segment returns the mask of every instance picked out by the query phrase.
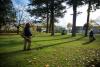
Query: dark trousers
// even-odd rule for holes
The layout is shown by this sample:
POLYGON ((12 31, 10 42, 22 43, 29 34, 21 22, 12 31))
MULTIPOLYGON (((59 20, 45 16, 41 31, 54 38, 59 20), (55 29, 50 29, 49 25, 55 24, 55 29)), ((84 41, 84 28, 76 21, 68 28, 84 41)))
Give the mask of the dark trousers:
POLYGON ((31 37, 29 36, 30 37, 25 37, 24 40, 24 50, 30 50, 31 44, 31 37))

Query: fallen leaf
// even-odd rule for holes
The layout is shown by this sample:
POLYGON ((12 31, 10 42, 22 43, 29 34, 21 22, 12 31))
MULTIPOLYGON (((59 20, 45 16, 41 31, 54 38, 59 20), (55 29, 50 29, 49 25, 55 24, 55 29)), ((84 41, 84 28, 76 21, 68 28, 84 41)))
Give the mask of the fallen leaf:
POLYGON ((49 64, 46 64, 45 67, 49 67, 49 64))

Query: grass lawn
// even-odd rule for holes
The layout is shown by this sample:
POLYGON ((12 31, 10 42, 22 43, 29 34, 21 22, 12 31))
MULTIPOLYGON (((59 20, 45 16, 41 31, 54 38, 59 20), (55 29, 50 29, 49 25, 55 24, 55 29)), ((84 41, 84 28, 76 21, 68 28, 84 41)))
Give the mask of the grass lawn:
POLYGON ((89 64, 93 66, 94 65, 98 63, 99 63, 100 59, 100 35, 96 35, 96 40, 90 43, 88 42, 88 38, 81 35, 77 35, 76 37, 71 37, 71 35, 65 35, 61 36, 60 34, 56 34, 55 36, 50 36, 50 34, 41 33, 37 33, 33 38, 32 36, 32 47, 31 45, 32 50, 28 51, 22 51, 23 47, 23 38, 20 37, 22 36, 16 35, 0 35, 0 67, 87 67, 85 66, 89 67, 89 64))

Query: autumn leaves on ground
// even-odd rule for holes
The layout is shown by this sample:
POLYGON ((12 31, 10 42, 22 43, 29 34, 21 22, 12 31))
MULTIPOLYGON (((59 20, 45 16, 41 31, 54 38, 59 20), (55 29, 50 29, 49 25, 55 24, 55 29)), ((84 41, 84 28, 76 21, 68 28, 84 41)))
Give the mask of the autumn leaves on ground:
POLYGON ((23 45, 23 38, 19 35, 0 35, 0 67, 88 67, 99 66, 100 62, 100 35, 96 35, 96 40, 92 42, 88 42, 88 37, 83 37, 83 35, 76 34, 78 35, 75 37, 71 37, 71 35, 65 35, 57 34, 54 36, 50 36, 50 34, 40 33, 36 33, 35 36, 32 37, 32 47, 31 45, 32 50, 28 51, 22 51, 23 45))

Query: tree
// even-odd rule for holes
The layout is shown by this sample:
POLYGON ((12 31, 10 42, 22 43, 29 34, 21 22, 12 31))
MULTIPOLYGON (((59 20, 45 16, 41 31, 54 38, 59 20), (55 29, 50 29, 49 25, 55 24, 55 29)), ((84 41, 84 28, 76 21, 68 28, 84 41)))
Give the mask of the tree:
POLYGON ((27 8, 26 5, 21 5, 23 4, 19 5, 16 7, 15 8, 17 16, 16 20, 17 18, 17 24, 15 24, 15 26, 17 29, 17 33, 18 35, 20 31, 20 27, 22 27, 21 24, 21 22, 26 22, 24 21, 28 19, 29 21, 30 19, 29 20, 30 15, 29 17, 28 13, 26 13, 27 8), (20 6, 21 6, 21 7, 20 8, 20 6))
POLYGON ((69 22, 67 25, 67 27, 69 31, 70 34, 72 28, 72 24, 69 22))
POLYGON ((48 11, 49 7, 48 1, 49 2, 48 0, 44 1, 45 0, 38 1, 40 0, 33 0, 35 1, 31 0, 30 1, 29 7, 30 5, 31 7, 31 9, 28 9, 28 11, 32 16, 41 17, 43 18, 41 19, 45 19, 46 17, 47 27, 46 32, 48 32, 49 24, 48 26, 49 22, 49 17, 50 19, 49 15, 50 17, 49 9, 48 11), (34 8, 33 9, 33 7, 34 7, 34 8))
POLYGON ((23 20, 23 16, 24 14, 25 8, 21 7, 23 8, 18 8, 20 7, 16 8, 16 9, 17 16, 18 24, 14 26, 17 28, 17 34, 19 34, 20 30, 19 32, 20 24, 23 20))
POLYGON ((10 0, 0 0, 0 28, 1 30, 1 26, 9 24, 11 24, 12 21, 15 21, 16 15, 15 16, 15 11, 13 7, 12 1, 10 0))
POLYGON ((84 4, 83 0, 67 0, 67 3, 68 5, 73 7, 73 19, 72 32, 72 36, 76 36, 76 21, 77 11, 77 7, 84 4))
POLYGON ((89 23, 89 29, 92 29, 94 26, 96 29, 100 29, 100 25, 97 23, 96 22, 96 21, 91 19, 89 23))
POLYGON ((96 0, 96 1, 95 5, 96 9, 100 9, 100 0, 96 0))
POLYGON ((86 37, 88 33, 89 23, 90 13, 91 5, 91 1, 89 0, 88 3, 87 15, 87 21, 85 31, 85 35, 86 37))
POLYGON ((86 29, 85 36, 87 36, 89 26, 89 22, 90 14, 91 5, 91 1, 89 1, 87 13, 87 24, 86 29))
POLYGON ((90 20, 89 23, 89 30, 92 29, 96 22, 94 21, 96 20, 90 20))
MULTIPOLYGON (((97 23, 96 22, 96 21, 91 19, 89 22, 88 30, 90 30, 94 28, 99 29, 100 29, 100 25, 97 23)), ((84 30, 86 30, 87 24, 86 22, 83 27, 84 30)))
MULTIPOLYGON (((64 14, 65 12, 64 9, 65 9, 65 6, 62 5, 62 3, 64 2, 64 0, 30 0, 32 6, 35 7, 31 10, 28 11, 32 15, 37 15, 37 16, 41 16, 42 17, 42 15, 49 14, 49 15, 46 16, 50 16, 49 18, 50 18, 50 24, 51 26, 50 26, 51 27, 51 30, 52 32, 51 32, 51 35, 54 35, 54 22, 55 22, 55 20, 57 20, 56 18, 58 17, 63 17, 64 14)), ((48 18, 48 17, 47 18, 48 18)), ((47 20, 48 20, 48 19, 47 20)))
POLYGON ((96 11, 96 10, 100 5, 100 0, 85 0, 85 3, 88 4, 87 15, 87 21, 86 25, 87 23, 85 31, 85 36, 87 36, 88 32, 89 25, 90 13, 92 10, 96 11))
MULTIPOLYGON (((88 30, 92 29, 93 27, 94 20, 91 20, 88 24, 88 30)), ((84 30, 86 31, 87 27, 87 23, 85 23, 83 27, 84 30)), ((86 32, 85 32, 85 33, 86 33, 86 32)))

